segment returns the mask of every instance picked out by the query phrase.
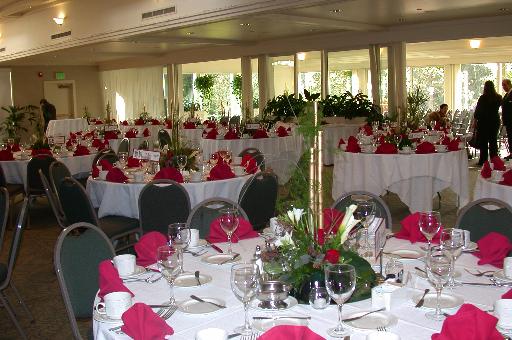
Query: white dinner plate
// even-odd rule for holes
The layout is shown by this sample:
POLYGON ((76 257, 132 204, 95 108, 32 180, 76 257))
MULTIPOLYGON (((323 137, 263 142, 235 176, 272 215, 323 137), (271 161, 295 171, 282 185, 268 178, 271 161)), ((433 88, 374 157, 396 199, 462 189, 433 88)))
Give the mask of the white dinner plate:
POLYGON ((93 315, 94 320, 95 320, 99 322, 113 324, 123 324, 123 323, 122 319, 116 319, 108 317, 106 314, 101 314, 96 310, 94 310, 93 315))
POLYGON ((135 268, 133 273, 128 275, 123 275, 119 277, 122 279, 128 279, 137 277, 145 273, 146 273, 146 269, 144 267, 137 265, 135 265, 135 268))
MULTIPOLYGON (((373 313, 356 320, 344 322, 348 326, 355 328, 367 330, 372 330, 376 329, 380 327, 391 327, 395 325, 398 321, 396 317, 388 312, 383 311, 373 313)), ((345 317, 350 318, 359 316, 364 314, 368 312, 356 312, 345 317)))
MULTIPOLYGON (((179 287, 198 287, 199 285, 195 276, 194 273, 183 273, 176 278, 174 282, 174 286, 179 287)), ((200 283, 201 281, 201 286, 206 284, 212 281, 212 277, 209 275, 200 273, 199 278, 200 283)))
MULTIPOLYGON (((201 302, 191 299, 178 303, 178 309, 182 312, 188 314, 207 314, 211 313, 216 312, 222 309, 222 308, 206 302, 201 302)), ((201 297, 201 299, 221 305, 226 305, 225 301, 215 298, 201 297)))
POLYGON ((477 243, 471 241, 468 245, 468 246, 463 248, 463 251, 473 251, 477 249, 478 247, 477 243))
POLYGON ((202 258, 201 261, 206 263, 219 265, 230 264, 234 263, 239 261, 241 257, 239 256, 233 259, 232 259, 234 255, 230 254, 212 254, 214 255, 209 255, 202 258))
POLYGON ((504 271, 502 270, 497 270, 493 275, 495 279, 501 281, 501 282, 505 282, 507 283, 512 282, 512 279, 508 278, 504 275, 504 271))
POLYGON ((401 154, 407 155, 412 154, 412 150, 410 151, 398 150, 398 153, 401 154))
POLYGON ((193 246, 188 246, 187 249, 195 249, 202 248, 208 245, 207 241, 204 239, 199 239, 197 245, 193 246))
MULTIPOLYGON (((440 308, 444 309, 455 308, 463 304, 464 302, 462 298, 457 296, 442 293, 440 297, 440 308)), ((428 308, 436 308, 437 300, 437 296, 435 292, 433 293, 428 293, 425 297, 423 307, 428 308)), ((416 305, 423 295, 423 292, 413 296, 412 300, 416 305)))
POLYGON ((285 318, 281 318, 277 319, 254 320, 252 324, 255 329, 260 332, 265 332, 271 328, 275 326, 283 325, 302 326, 308 326, 309 320, 305 319, 285 318))
POLYGON ((415 250, 411 250, 403 249, 401 250, 394 250, 387 253, 385 254, 389 257, 393 257, 402 260, 417 260, 425 255, 425 253, 421 251, 415 250))
POLYGON ((283 301, 287 304, 287 308, 277 309, 269 309, 258 307, 261 302, 261 301, 257 299, 253 299, 253 301, 251 301, 250 306, 251 308, 259 311, 274 312, 279 312, 290 309, 297 305, 298 303, 297 299, 291 296, 288 297, 288 298, 283 301))
MULTIPOLYGON (((425 273, 418 270, 416 270, 416 272, 417 276, 424 279, 428 279, 426 274, 425 273)), ((457 270, 456 269, 453 277, 455 278, 459 278, 462 275, 460 271, 457 270)))

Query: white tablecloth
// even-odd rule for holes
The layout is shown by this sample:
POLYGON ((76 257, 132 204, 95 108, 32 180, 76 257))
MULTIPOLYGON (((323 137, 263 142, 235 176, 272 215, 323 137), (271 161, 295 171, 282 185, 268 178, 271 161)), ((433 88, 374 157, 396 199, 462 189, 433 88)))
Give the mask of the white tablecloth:
POLYGON ((74 119, 67 119, 51 120, 48 125, 46 132, 46 136, 64 136, 69 137, 70 132, 74 132, 86 130, 88 126, 87 120, 83 118, 78 118, 74 119))
POLYGON ((292 135, 294 136, 254 139, 221 140, 205 139, 201 139, 201 147, 203 151, 203 156, 204 160, 208 160, 212 153, 222 150, 228 150, 232 152, 233 156, 238 156, 240 152, 247 148, 256 148, 264 154, 266 167, 271 168, 278 177, 280 184, 284 184, 289 180, 291 173, 296 167, 298 161, 303 151, 303 139, 301 135, 292 135))
MULTIPOLYGON (((94 207, 99 208, 98 213, 99 218, 110 215, 119 215, 134 218, 138 218, 139 214, 138 207, 138 199, 141 191, 146 184, 122 183, 115 183, 88 178, 86 190, 94 207)), ((237 177, 232 179, 194 183, 182 183, 189 195, 191 203, 191 208, 207 198, 219 197, 231 199, 236 202, 244 184, 252 176, 248 176, 237 177)))
POLYGON ((322 151, 323 165, 330 165, 334 164, 334 154, 338 148, 338 144, 341 137, 346 141, 351 135, 355 136, 358 132, 361 124, 329 124, 325 125, 322 125, 323 135, 322 151))
POLYGON ((192 146, 196 145, 199 146, 201 142, 203 130, 202 128, 200 129, 182 129, 181 128, 180 133, 183 139, 189 143, 192 146))
POLYGON ((503 201, 509 204, 512 204, 512 187, 493 182, 489 179, 485 179, 480 175, 478 175, 475 185, 474 191, 473 200, 476 200, 484 198, 495 198, 503 201))
POLYGON ((436 193, 446 188, 451 188, 459 197, 459 207, 463 206, 469 202, 468 183, 468 163, 465 149, 454 152, 404 155, 400 154, 370 154, 343 152, 336 154, 333 173, 332 198, 336 199, 344 193, 359 190, 368 191, 377 195, 384 195, 386 190, 396 193, 412 212, 432 210, 433 198, 436 193))
MULTIPOLYGON (((132 155, 134 149, 138 149, 140 145, 144 140, 149 139, 149 137, 138 137, 134 138, 128 138, 130 143, 130 146, 129 155, 132 155)), ((109 142, 109 146, 117 153, 118 148, 123 138, 119 138, 117 139, 110 139, 109 142)))
MULTIPOLYGON (((202 297, 213 297, 225 301, 227 308, 205 315, 191 315, 177 311, 166 322, 175 329, 172 339, 183 340, 195 339, 196 331, 210 327, 222 328, 231 333, 235 327, 243 324, 244 315, 242 305, 235 297, 230 288, 230 265, 211 265, 201 262, 201 258, 185 254, 184 268, 188 272, 198 270, 213 277, 213 281, 200 287, 188 288, 174 288, 176 300, 183 301, 193 294, 202 297)), ((440 331, 443 323, 430 320, 425 317, 426 308, 415 308, 411 300, 412 296, 420 294, 426 288, 433 290, 428 281, 417 276, 413 266, 424 266, 419 260, 404 260, 405 277, 411 272, 411 279, 407 284, 407 288, 402 288, 394 292, 391 299, 391 313, 398 318, 398 323, 386 330, 399 334, 402 340, 429 340, 432 334, 440 331)), ((250 316, 289 315, 308 315, 312 317, 309 324, 311 329, 327 339, 331 339, 325 331, 337 323, 337 308, 332 305, 323 310, 316 310, 309 306, 300 304, 288 310, 275 313, 256 310, 251 308, 249 312, 250 316)), ((492 309, 493 304, 508 288, 477 286, 462 286, 451 290, 446 288, 444 293, 456 295, 484 310, 492 309)), ((165 279, 152 284, 142 283, 126 283, 127 287, 135 294, 134 302, 143 302, 147 304, 160 304, 168 300, 169 290, 165 279)), ((489 265, 477 266, 477 258, 469 254, 463 254, 457 261, 457 268, 461 273, 461 281, 489 283, 487 278, 474 277, 465 272, 462 268, 486 270, 497 270, 489 265)), ((243 262, 251 260, 256 245, 265 245, 262 238, 241 241, 233 246, 235 252, 241 253, 243 262)), ((124 334, 116 334, 108 330, 117 324, 107 324, 94 321, 93 326, 95 339, 101 340, 110 339, 130 339, 124 334)), ((371 299, 343 305, 343 317, 352 313, 372 310, 371 299)), ((418 249, 418 244, 412 245, 408 241, 389 239, 385 251, 400 249, 418 249)), ((368 332, 355 329, 350 340, 364 340, 368 332)), ((457 308, 442 310, 453 315, 457 308)), ((207 248, 209 254, 215 253, 211 248, 207 248)), ((226 249, 226 245, 221 243, 220 248, 226 249)), ((144 274, 144 278, 154 274, 144 274)))
POLYGON ((148 137, 147 137, 149 144, 150 148, 152 148, 154 143, 158 138, 158 132, 160 129, 164 129, 166 127, 163 125, 154 125, 150 124, 146 125, 130 125, 124 126, 126 125, 119 125, 119 129, 121 132, 123 137, 128 130, 135 129, 138 131, 138 135, 141 136, 143 135, 143 131, 147 128, 150 132, 150 136, 148 137))

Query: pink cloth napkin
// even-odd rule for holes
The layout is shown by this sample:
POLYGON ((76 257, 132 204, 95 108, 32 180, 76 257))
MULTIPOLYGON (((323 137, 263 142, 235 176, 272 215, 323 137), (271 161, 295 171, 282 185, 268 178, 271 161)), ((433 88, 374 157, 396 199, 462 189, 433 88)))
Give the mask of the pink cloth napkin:
POLYGON ((95 123, 95 125, 102 125, 103 123, 104 122, 100 120, 96 120, 95 123))
POLYGON ((90 153, 88 148, 84 146, 80 145, 78 145, 77 148, 74 153, 74 156, 78 156, 89 155, 90 153))
POLYGON ((195 123, 193 122, 185 122, 184 124, 184 128, 187 129, 195 129, 196 127, 195 123))
POLYGON ((12 152, 16 152, 21 151, 19 144, 16 144, 16 143, 12 145, 12 148, 9 144, 6 149, 7 150, 8 150, 12 152))
POLYGON ((345 214, 335 209, 328 208, 324 208, 326 209, 323 209, 323 222, 324 230, 326 230, 326 232, 336 233, 338 230, 339 226, 342 221, 345 214))
POLYGON ((104 138, 106 140, 114 139, 118 139, 118 134, 114 131, 105 131, 104 138))
POLYGON ((183 177, 182 175, 176 168, 172 167, 164 167, 154 176, 154 180, 161 179, 167 179, 172 180, 179 183, 183 183, 183 177))
POLYGON ((512 289, 510 290, 506 293, 501 296, 502 299, 512 299, 512 289))
POLYGON ((373 130, 371 126, 367 124, 360 128, 360 130, 362 130, 365 134, 367 136, 371 136, 373 134, 373 130))
POLYGON ((99 164, 102 168, 102 170, 110 171, 113 167, 113 166, 110 162, 105 159, 101 159, 103 160, 100 160, 99 164))
POLYGON ((92 165, 91 175, 93 178, 97 178, 99 175, 99 169, 96 165, 92 165))
POLYGON ((125 334, 136 340, 157 340, 164 339, 166 335, 170 335, 174 334, 174 330, 159 316, 147 305, 143 303, 136 303, 125 312, 122 314, 123 325, 121 329, 125 334))
POLYGON ((448 146, 451 140, 450 139, 448 136, 446 136, 441 140, 441 144, 444 145, 448 146))
POLYGON ((141 118, 137 119, 134 123, 134 125, 145 125, 145 121, 141 118))
POLYGON ((509 170, 503 174, 503 180, 499 182, 501 183, 499 184, 509 185, 507 186, 512 186, 512 170, 509 170))
POLYGON ((157 119, 152 119, 151 122, 152 125, 160 125, 160 121, 157 119))
POLYGON ((394 154, 398 153, 397 147, 393 143, 389 143, 385 142, 387 143, 383 143, 378 146, 375 152, 377 154, 394 154))
POLYGON ((137 255, 137 259, 136 261, 138 265, 146 267, 157 262, 157 251, 158 247, 167 245, 167 239, 164 235, 159 232, 155 231, 151 231, 143 235, 139 240, 134 246, 135 251, 137 255))
POLYGON ((166 120, 165 124, 167 129, 172 129, 172 121, 170 120, 166 120))
POLYGON ((459 149, 459 141, 456 139, 452 140, 447 144, 448 151, 458 151, 459 149))
POLYGON ((148 128, 145 128, 143 131, 143 135, 144 137, 148 137, 150 136, 150 132, 148 128))
POLYGON ((481 176, 484 178, 490 178, 492 170, 491 171, 490 165, 488 161, 485 161, 482 167, 481 172, 481 176))
POLYGON ((496 156, 494 156, 491 159, 492 164, 493 162, 493 169, 496 170, 505 171, 506 169, 505 165, 503 161, 500 157, 496 156))
POLYGON ((221 180, 226 179, 233 178, 236 176, 235 175, 232 171, 229 165, 224 163, 225 162, 221 162, 213 167, 210 171, 209 175, 208 180, 221 180))
POLYGON ((206 135, 204 138, 207 139, 216 139, 216 138, 218 134, 217 130, 214 128, 212 128, 206 135))
POLYGON ((351 136, 348 138, 346 150, 348 152, 357 153, 361 152, 361 149, 359 145, 358 144, 358 139, 353 136, 351 136))
POLYGON ((499 268, 503 268, 503 262, 504 258, 508 256, 509 253, 512 249, 512 245, 507 237, 499 233, 495 232, 491 232, 477 241, 479 251, 472 254, 480 259, 478 262, 479 265, 490 264, 494 266, 499 268))
MULTIPOLYGON (((250 222, 239 216, 239 224, 232 236, 232 242, 236 243, 240 240, 258 237, 260 235, 255 231, 254 231, 250 222)), ((223 230, 220 225, 220 217, 211 222, 210 227, 210 232, 208 238, 209 242, 216 243, 227 242, 227 235, 223 230)))
MULTIPOLYGON (((427 242, 427 240, 421 232, 419 228, 419 221, 420 213, 416 212, 404 218, 401 222, 401 226, 402 226, 401 230, 397 233, 395 235, 396 238, 409 240, 411 243, 422 242, 427 242)), ((443 228, 441 227, 438 233, 434 237, 432 241, 434 243, 439 243, 440 235, 443 228)))
POLYGON ((238 135, 237 134, 234 130, 230 129, 224 136, 224 139, 229 140, 239 139, 238 135))
POLYGON ((247 154, 242 157, 241 165, 245 167, 246 172, 252 174, 256 173, 258 170, 258 166, 255 159, 251 155, 247 154))
POLYGON ((13 153, 7 150, 0 150, 0 161, 10 161, 14 160, 13 153))
POLYGON ((114 292, 127 292, 134 296, 134 294, 125 286, 120 278, 117 270, 113 265, 111 260, 103 260, 99 265, 98 272, 99 270, 99 288, 98 297, 102 300, 105 295, 114 292))
POLYGON ((136 138, 137 136, 137 131, 133 129, 130 130, 125 133, 125 137, 128 138, 136 138))
POLYGON ((49 149, 45 148, 41 148, 43 149, 33 149, 31 153, 32 156, 43 155, 52 155, 52 153, 49 149))
POLYGON ((125 120, 120 123, 124 126, 128 126, 129 125, 127 121, 125 120))
POLYGON ((110 182, 120 183, 124 183, 129 179, 124 175, 123 171, 116 167, 114 167, 107 173, 106 180, 110 182))
POLYGON ((284 137, 288 136, 288 133, 286 128, 282 126, 279 126, 279 127, 276 132, 279 137, 284 137))
POLYGON ((417 146, 416 150, 416 154, 424 154, 435 153, 435 147, 432 143, 428 142, 423 142, 417 146))
MULTIPOLYGON (((93 139, 92 143, 92 147, 100 149, 103 149, 105 144, 104 143, 103 141, 97 138, 93 139)), ((108 145, 108 141, 106 144, 108 145)))
POLYGON ((433 334, 431 338, 433 340, 498 340, 502 340, 503 336, 497 331, 496 326, 498 319, 491 315, 470 304, 463 304, 457 312, 457 313, 451 316, 448 316, 444 322, 440 333, 433 334))
POLYGON ((266 131, 262 129, 257 129, 259 130, 255 130, 252 136, 253 139, 268 138, 268 135, 266 131))
POLYGON ((343 138, 340 138, 339 142, 338 143, 338 148, 343 144, 345 144, 345 142, 343 138))
POLYGON ((309 327, 303 326, 280 325, 271 328, 257 339, 260 340, 283 340, 287 339, 304 340, 318 340, 325 339, 308 328, 309 327))
POLYGON ((140 160, 135 158, 131 156, 130 156, 127 161, 127 167, 130 168, 135 168, 140 167, 140 160))

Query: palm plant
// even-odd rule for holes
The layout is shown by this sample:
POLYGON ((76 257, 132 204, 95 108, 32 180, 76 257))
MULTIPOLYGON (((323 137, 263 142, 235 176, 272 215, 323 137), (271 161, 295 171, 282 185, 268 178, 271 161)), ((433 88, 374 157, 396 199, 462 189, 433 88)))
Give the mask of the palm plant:
POLYGON ((32 123, 36 123, 38 129, 42 129, 41 124, 37 124, 38 122, 36 110, 38 106, 31 105, 21 106, 13 105, 11 106, 5 106, 0 109, 5 110, 8 114, 4 121, 0 122, 0 131, 6 133, 8 138, 12 138, 18 141, 20 139, 19 134, 20 131, 28 132, 28 130, 23 124, 26 118, 32 126, 32 123))

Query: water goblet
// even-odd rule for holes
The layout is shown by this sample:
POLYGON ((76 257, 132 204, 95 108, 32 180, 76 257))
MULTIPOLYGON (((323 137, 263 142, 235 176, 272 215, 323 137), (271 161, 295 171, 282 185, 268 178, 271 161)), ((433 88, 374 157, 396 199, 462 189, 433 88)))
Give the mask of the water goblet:
POLYGON ((119 159, 119 163, 123 169, 126 168, 127 161, 128 157, 128 154, 125 152, 120 152, 118 153, 119 159))
POLYGON ((237 209, 227 208, 229 209, 224 209, 220 210, 220 214, 219 222, 220 220, 220 225, 223 230, 227 235, 228 241, 228 254, 232 254, 232 244, 231 239, 233 234, 237 228, 239 224, 238 211, 237 209))
POLYGON ((440 298, 443 286, 447 283, 452 273, 452 262, 451 255, 445 250, 443 250, 441 246, 437 246, 430 248, 426 263, 427 267, 427 275, 428 279, 435 288, 437 296, 436 301, 436 310, 426 313, 426 318, 438 321, 444 320, 445 317, 442 312, 440 306, 440 298))
POLYGON ((369 234, 368 232, 369 226, 373 221, 375 217, 375 202, 368 199, 363 200, 357 200, 357 207, 354 213, 354 217, 360 221, 364 228, 364 252, 363 256, 371 256, 369 249, 369 234))
POLYGON ((343 305, 351 296, 355 290, 356 280, 356 274, 355 269, 352 265, 344 264, 337 264, 333 265, 328 265, 325 269, 325 282, 327 291, 332 299, 338 304, 338 323, 336 327, 328 329, 327 333, 332 337, 339 338, 344 337, 350 334, 350 330, 344 328, 342 321, 342 309, 343 305))
POLYGON ((393 138, 396 145, 398 147, 402 139, 402 137, 400 133, 398 133, 394 135, 393 138))
POLYGON ((171 246, 168 245, 157 248, 157 265, 162 275, 167 281, 169 285, 170 291, 170 296, 169 301, 170 305, 176 305, 174 294, 174 280, 178 277, 180 268, 179 264, 178 253, 176 249, 171 246))
POLYGON ((176 158, 177 164, 180 170, 180 172, 183 172, 187 163, 187 159, 188 160, 186 155, 177 155, 176 158))
POLYGON ((235 328, 234 332, 242 334, 244 336, 252 335, 252 327, 248 315, 249 303, 253 300, 256 295, 259 284, 260 275, 258 265, 252 263, 233 264, 231 271, 231 288, 236 297, 242 302, 244 306, 245 318, 244 325, 235 328))
POLYGON ((185 223, 173 223, 168 226, 168 230, 169 244, 176 249, 178 253, 179 269, 180 274, 184 272, 183 267, 183 251, 188 245, 190 241, 190 234, 191 236, 190 230, 185 223))
POLYGON ((432 240, 435 235, 439 232, 441 225, 441 218, 439 212, 431 211, 426 212, 420 212, 419 219, 418 223, 420 232, 424 235, 428 242, 428 249, 430 249, 432 240))
POLYGON ((451 255, 452 263, 452 273, 447 284, 448 287, 453 288, 458 286, 462 286, 460 282, 455 281, 454 277, 455 273, 455 262, 461 254, 465 243, 465 235, 463 230, 453 229, 442 230, 440 237, 440 241, 441 247, 451 255))

